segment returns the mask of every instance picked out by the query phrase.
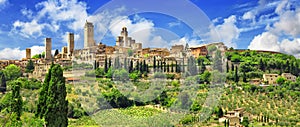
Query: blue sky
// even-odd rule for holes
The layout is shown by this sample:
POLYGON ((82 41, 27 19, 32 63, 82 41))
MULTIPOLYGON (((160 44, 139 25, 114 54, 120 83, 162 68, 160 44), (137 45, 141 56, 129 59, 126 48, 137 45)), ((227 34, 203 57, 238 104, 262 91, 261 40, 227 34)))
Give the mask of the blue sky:
POLYGON ((53 44, 53 50, 58 49, 60 50, 62 46, 66 46, 66 35, 69 31, 75 33, 75 46, 80 49, 83 45, 83 27, 86 20, 94 23, 95 27, 95 39, 97 43, 102 42, 108 45, 115 45, 115 37, 119 35, 120 29, 124 26, 128 27, 129 35, 133 37, 137 42, 142 42, 144 47, 169 47, 175 44, 183 44, 188 43, 193 46, 204 43, 209 43, 217 41, 222 41, 229 47, 247 49, 276 51, 291 54, 300 57, 300 4, 295 0, 190 0, 166 0, 166 2, 158 2, 158 0, 145 1, 131 0, 124 1, 118 0, 109 1, 83 0, 33 0, 29 1, 11 0, 0 0, 0 59, 19 59, 25 56, 25 48, 32 48, 32 54, 41 53, 44 49, 44 38, 51 37, 53 44), (147 11, 147 9, 153 12, 143 12, 143 10, 147 11), (120 4, 111 4, 115 2, 120 4))

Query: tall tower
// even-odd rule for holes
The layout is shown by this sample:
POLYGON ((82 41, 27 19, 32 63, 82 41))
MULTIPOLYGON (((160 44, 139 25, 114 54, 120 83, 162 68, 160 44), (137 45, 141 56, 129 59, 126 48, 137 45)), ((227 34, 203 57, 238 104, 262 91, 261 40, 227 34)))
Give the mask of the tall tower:
POLYGON ((74 33, 69 33, 68 36, 68 57, 70 58, 72 56, 74 49, 74 33))
POLYGON ((84 28, 84 48, 88 48, 93 46, 95 45, 94 38, 94 25, 91 23, 86 21, 84 28))
POLYGON ((46 38, 45 41, 45 60, 48 61, 46 60, 51 60, 52 58, 51 52, 52 46, 52 42, 51 38, 46 38))
POLYGON ((122 38, 123 36, 124 45, 122 46, 126 47, 129 46, 128 41, 128 32, 126 27, 123 27, 121 33, 122 38))
POLYGON ((32 49, 28 48, 26 50, 26 59, 30 59, 31 57, 31 50, 32 49))

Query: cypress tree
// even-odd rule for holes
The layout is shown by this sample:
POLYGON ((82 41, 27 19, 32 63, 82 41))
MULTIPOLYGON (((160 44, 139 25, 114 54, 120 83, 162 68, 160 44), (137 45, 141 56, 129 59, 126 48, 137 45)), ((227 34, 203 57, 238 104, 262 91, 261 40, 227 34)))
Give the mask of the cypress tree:
POLYGON ((0 72, 0 92, 5 93, 7 88, 6 83, 6 81, 4 73, 1 71, 0 72))
POLYGON ((127 70, 128 70, 128 63, 127 58, 124 58, 124 69, 127 70))
POLYGON ((171 68, 171 72, 174 72, 174 64, 172 60, 171 68))
POLYGON ((158 68, 157 70, 160 71, 160 62, 158 61, 157 69, 158 68))
POLYGON ((105 56, 104 69, 105 73, 107 73, 108 69, 108 65, 107 56, 105 56))
POLYGON ((147 72, 147 69, 146 60, 143 60, 143 72, 147 72))
POLYGON ((108 68, 109 67, 110 68, 112 64, 111 58, 109 58, 108 68))
POLYGON ((57 50, 56 48, 54 55, 55 56, 59 54, 58 48, 57 50))
POLYGON ((133 71, 133 63, 132 59, 130 60, 129 73, 132 73, 133 71))
POLYGON ((12 94, 11 98, 12 96, 11 101, 11 112, 17 113, 16 114, 16 120, 20 120, 21 115, 22 113, 22 109, 23 103, 22 98, 20 94, 20 92, 21 82, 15 81, 12 84, 12 94))
POLYGON ((140 65, 139 61, 137 61, 136 69, 135 70, 139 71, 140 65))
POLYGON ((167 70, 166 62, 164 61, 163 71, 166 72, 167 70))
POLYGON ((67 113, 68 111, 68 102, 66 99, 67 91, 66 93, 65 79, 63 76, 63 71, 60 65, 51 65, 51 68, 49 69, 49 73, 46 75, 43 87, 39 97, 38 104, 37 116, 41 118, 45 118, 46 124, 46 126, 51 127, 67 127, 68 125, 67 113))
POLYGON ((229 64, 227 60, 226 65, 226 71, 228 74, 229 70, 229 64))
POLYGON ((30 59, 28 62, 28 63, 25 68, 26 68, 26 72, 32 73, 34 69, 34 64, 32 60, 30 59))
POLYGON ((49 86, 49 83, 51 79, 51 69, 53 66, 53 64, 52 64, 45 77, 45 79, 40 92, 39 95, 37 105, 37 109, 35 115, 36 117, 43 118, 46 111, 46 106, 47 94, 49 86))
POLYGON ((261 59, 260 60, 259 65, 260 71, 261 69, 264 73, 265 71, 265 64, 263 60, 261 59))
POLYGON ((144 72, 143 69, 143 62, 140 62, 139 70, 142 74, 144 72))
POLYGON ((153 70, 155 73, 156 69, 156 57, 154 56, 153 65, 153 69, 155 70, 153 70))
POLYGON ((239 79, 238 74, 238 67, 235 67, 235 74, 234 77, 235 75, 234 81, 235 79, 235 83, 238 83, 239 79))
POLYGON ((160 63, 161 67, 160 65, 161 73, 163 70, 163 63, 161 59, 160 63))
POLYGON ((171 65, 167 64, 167 72, 170 72, 170 66, 171 65))

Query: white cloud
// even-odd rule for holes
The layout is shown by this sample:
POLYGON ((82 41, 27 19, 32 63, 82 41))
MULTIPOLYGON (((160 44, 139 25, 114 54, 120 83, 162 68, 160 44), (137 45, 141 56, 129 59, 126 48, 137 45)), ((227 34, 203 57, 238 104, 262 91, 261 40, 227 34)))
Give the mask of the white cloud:
MULTIPOLYGON (((32 57, 33 55, 40 54, 45 51, 45 47, 43 46, 33 46, 29 49, 31 49, 31 53, 32 57)), ((24 51, 25 51, 25 50, 24 49, 24 51)))
POLYGON ((76 0, 58 0, 56 1, 50 0, 46 1, 44 1, 37 4, 36 5, 36 9, 37 11, 35 15, 33 15, 33 11, 25 8, 21 10, 21 13, 29 19, 29 21, 20 21, 18 20, 14 22, 12 32, 21 34, 23 36, 27 38, 33 37, 37 38, 37 37, 42 35, 43 30, 49 30, 52 32, 57 32, 62 24, 62 26, 67 26, 70 30, 74 31, 78 31, 83 29, 84 23, 88 16, 86 9, 87 11, 87 6, 85 2, 81 2, 76 0))
POLYGON ((299 40, 300 34, 300 13, 299 4, 292 3, 298 1, 290 0, 285 0, 281 1, 277 1, 273 3, 277 3, 275 7, 277 7, 276 8, 273 14, 262 15, 259 22, 263 22, 262 21, 266 22, 266 31, 259 35, 255 36, 248 47, 249 49, 256 50, 268 50, 281 52, 293 55, 299 58, 300 56, 300 38, 299 40), (273 17, 275 13, 277 16, 273 17), (285 39, 288 38, 290 39, 285 39))
MULTIPOLYGON (((26 50, 20 50, 20 47, 16 48, 5 48, 2 50, 0 50, 0 59, 7 60, 19 60, 23 58, 25 58, 26 54, 26 50)), ((44 46, 32 46, 31 49, 31 54, 32 56, 36 54, 41 54, 44 50, 45 49, 44 46)))
POLYGON ((25 8, 23 9, 21 9, 21 14, 22 12, 23 16, 25 16, 30 19, 33 18, 33 11, 29 9, 25 8))
POLYGON ((152 21, 144 19, 145 18, 135 19, 138 21, 134 21, 135 23, 132 21, 127 17, 118 17, 114 19, 113 19, 109 26, 110 30, 115 37, 119 36, 121 31, 123 27, 127 27, 128 33, 129 31, 129 36, 130 36, 138 42, 147 43, 150 41, 154 28, 154 24, 152 21))
POLYGON ((247 20, 255 20, 255 16, 253 12, 251 11, 249 11, 245 13, 244 14, 242 17, 242 19, 247 20))
POLYGON ((6 6, 4 5, 8 3, 8 0, 0 0, 0 6, 6 6))
POLYGON ((300 36, 300 8, 296 8, 296 10, 289 10, 283 11, 282 9, 280 13, 280 17, 279 21, 274 23, 274 28, 270 30, 276 31, 274 32, 280 33, 282 32, 287 35, 292 35, 290 36, 296 37, 300 36))
POLYGON ((75 31, 83 29, 82 28, 84 23, 88 16, 87 11, 87 6, 85 2, 81 2, 76 0, 61 0, 57 1, 49 0, 37 4, 36 7, 41 9, 38 14, 37 18, 45 18, 49 19, 55 23, 57 22, 66 21, 73 21, 67 25, 69 29, 71 29, 75 31))
POLYGON ((170 46, 175 45, 184 45, 185 46, 187 42, 189 45, 190 46, 196 46, 202 43, 202 40, 195 39, 191 39, 187 37, 183 37, 177 40, 173 40, 171 41, 170 46))
POLYGON ((0 50, 0 59, 7 60, 12 60, 16 59, 14 60, 20 59, 25 57, 25 52, 26 54, 25 50, 20 50, 19 46, 18 48, 12 48, 14 49, 10 48, 6 48, 2 50, 0 50))
POLYGON ((237 46, 237 45, 234 41, 239 38, 240 32, 237 26, 236 25, 236 17, 237 16, 233 15, 229 17, 225 19, 224 18, 224 23, 216 26, 215 28, 211 27, 210 34, 210 38, 215 41, 220 41, 224 42, 225 45, 229 47, 233 47, 236 48, 237 46), (222 40, 217 40, 220 39, 222 40))
POLYGON ((253 39, 248 47, 249 49, 254 50, 258 50, 273 51, 285 53, 292 55, 299 58, 300 56, 300 38, 296 38, 291 40, 285 39, 281 41, 279 41, 279 37, 274 34, 269 32, 265 32, 261 34, 254 37, 254 39, 253 39))
POLYGON ((300 47, 299 49, 300 45, 300 38, 291 40, 285 39, 281 42, 280 47, 281 47, 281 51, 288 54, 294 55, 299 58, 300 56, 300 47))
POLYGON ((275 51, 279 52, 280 50, 280 46, 278 41, 278 37, 277 36, 273 34, 268 32, 265 32, 260 35, 255 36, 254 39, 253 39, 248 47, 249 49, 254 50, 262 50, 271 51, 275 51))
POLYGON ((171 27, 180 26, 181 24, 181 22, 179 21, 175 21, 177 22, 172 22, 168 23, 168 26, 171 27))
POLYGON ((40 24, 36 22, 38 21, 34 20, 30 21, 32 22, 22 22, 18 20, 14 22, 13 27, 13 28, 12 32, 16 33, 20 33, 23 36, 29 38, 29 37, 40 36, 42 35, 42 31, 45 27, 46 25, 44 24, 40 24))

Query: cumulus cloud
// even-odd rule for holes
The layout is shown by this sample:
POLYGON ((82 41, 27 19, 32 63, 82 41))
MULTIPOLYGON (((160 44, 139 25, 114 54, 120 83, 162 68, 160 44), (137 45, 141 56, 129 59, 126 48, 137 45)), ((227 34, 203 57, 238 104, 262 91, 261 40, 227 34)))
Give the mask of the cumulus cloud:
POLYGON ((19 46, 18 48, 4 48, 4 49, 0 51, 0 59, 7 60, 12 60, 16 59, 14 60, 20 59, 25 57, 25 52, 26 54, 25 50, 20 50, 19 46))
POLYGON ((13 29, 11 30, 13 33, 17 33, 27 38, 41 36, 43 31, 45 30, 49 30, 52 32, 57 32, 60 27, 60 25, 67 26, 70 30, 75 31, 81 30, 83 29, 83 25, 88 16, 87 11, 87 6, 85 2, 83 2, 75 0, 57 0, 59 1, 47 0, 49 1, 44 1, 39 3, 35 6, 37 11, 35 15, 34 16, 33 11, 25 8, 21 10, 21 13, 29 19, 29 21, 20 21, 18 20, 13 23, 13 29))
MULTIPOLYGON (((300 38, 299 40, 300 34, 300 13, 299 4, 294 4, 295 1, 291 0, 292 1, 284 0, 279 3, 278 3, 274 12, 279 16, 269 19, 274 21, 273 22, 269 22, 267 26, 266 27, 266 31, 254 37, 254 38, 251 42, 248 48, 250 49, 257 50, 268 50, 281 52, 296 56, 296 57, 300 57, 300 38)), ((264 15, 259 18, 264 19, 267 17, 272 17, 272 15, 266 16, 264 15)))
POLYGON ((294 10, 289 9, 289 5, 290 6, 288 3, 282 2, 286 4, 283 5, 287 5, 285 7, 281 7, 281 3, 279 6, 276 10, 280 17, 279 21, 274 23, 274 28, 271 28, 271 30, 276 32, 279 33, 283 33, 287 35, 290 35, 294 37, 298 37, 300 34, 300 9, 298 8, 297 8, 294 10), (282 9, 277 9, 280 8, 282 9))
POLYGON ((16 33, 18 32, 19 33, 23 36, 29 38, 29 37, 40 36, 42 35, 42 31, 45 27, 46 26, 45 24, 41 24, 37 23, 37 20, 33 20, 30 22, 22 22, 18 20, 13 23, 13 29, 12 31, 16 33))
MULTIPOLYGON (((0 59, 7 60, 19 60, 23 58, 25 58, 26 54, 26 50, 21 50, 19 46, 18 48, 5 48, 2 50, 0 50, 0 59)), ((44 46, 32 46, 31 49, 31 54, 32 56, 36 54, 41 54, 44 50, 45 49, 44 46)))
POLYGON ((237 46, 237 45, 234 41, 239 38, 240 32, 237 26, 236 25, 237 20, 235 15, 233 15, 229 17, 225 19, 224 18, 224 23, 216 26, 217 27, 211 29, 210 34, 211 39, 216 41, 220 41, 224 42, 225 45, 229 47, 233 47, 236 48, 237 46), (219 38, 222 40, 215 40, 219 38))
POLYGON ((249 49, 254 50, 274 51, 279 52, 287 53, 288 54, 293 55, 299 58, 300 56, 300 38, 290 39, 292 40, 287 39, 283 39, 281 42, 279 39, 279 37, 274 34, 270 32, 265 32, 261 34, 254 37, 254 39, 253 39, 248 47, 249 49))
POLYGON ((260 50, 271 51, 275 51, 279 52, 280 50, 280 45, 278 41, 278 37, 275 35, 269 32, 265 32, 260 35, 255 36, 254 39, 253 39, 248 47, 249 49, 254 50, 260 50))
POLYGON ((29 9, 25 8, 21 9, 21 12, 23 16, 25 16, 30 19, 33 18, 33 11, 29 9))
POLYGON ((251 11, 249 11, 245 13, 244 14, 242 17, 242 19, 247 20, 255 20, 255 16, 253 12, 251 11))

